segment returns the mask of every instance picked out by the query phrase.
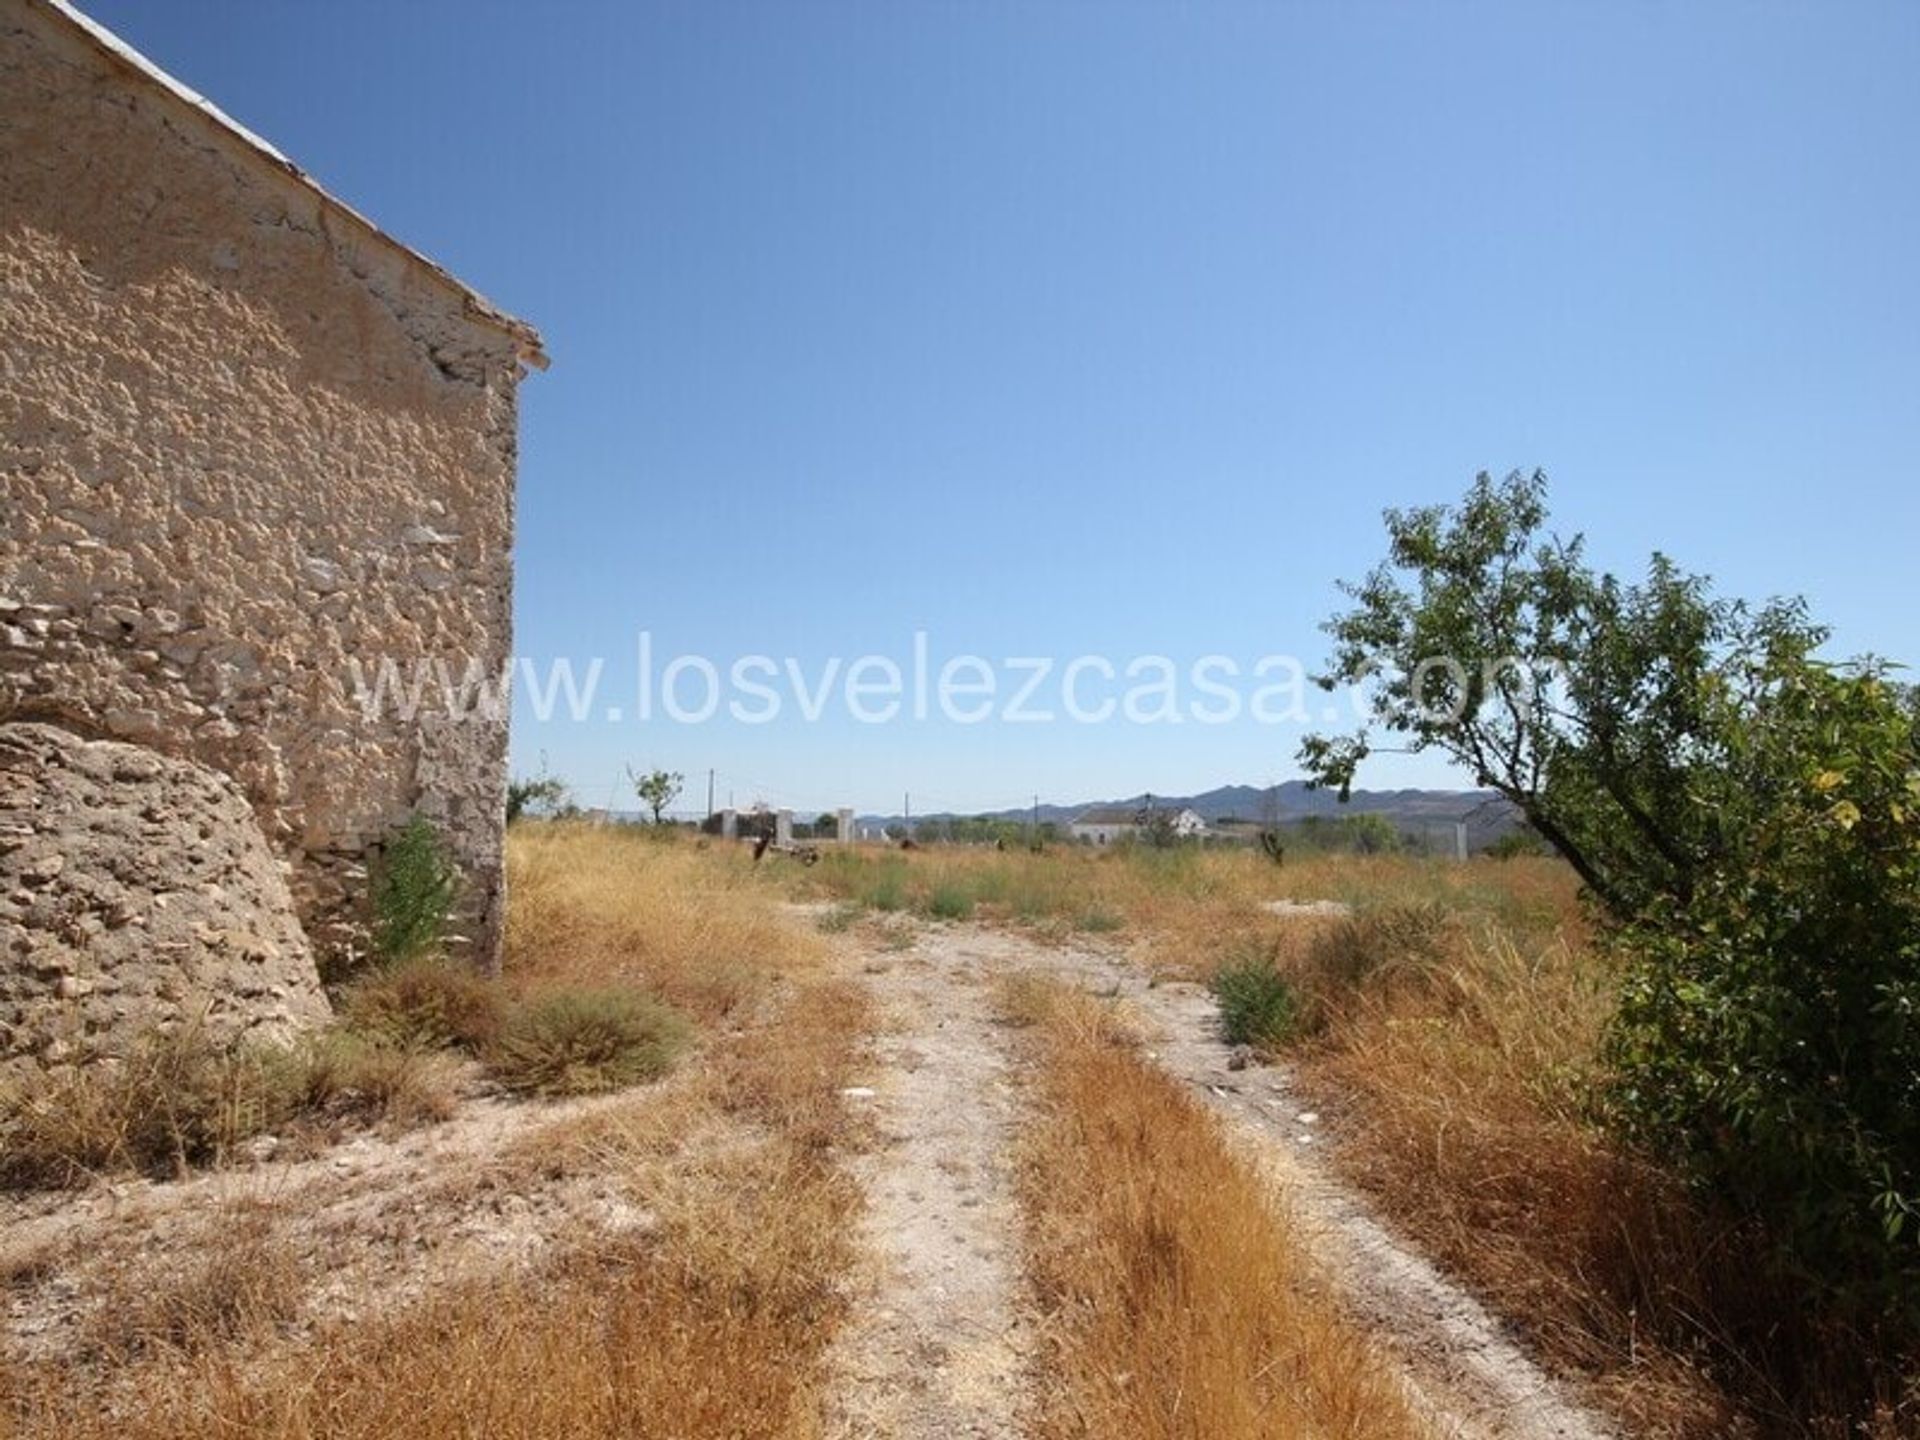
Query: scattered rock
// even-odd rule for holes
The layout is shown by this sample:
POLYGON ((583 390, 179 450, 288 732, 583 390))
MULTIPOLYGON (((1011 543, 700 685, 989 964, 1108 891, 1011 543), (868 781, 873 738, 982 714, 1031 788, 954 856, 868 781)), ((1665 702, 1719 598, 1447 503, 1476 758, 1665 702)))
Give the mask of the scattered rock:
POLYGON ((264 1163, 273 1159, 280 1149, 282 1143, 278 1137, 271 1135, 263 1135, 254 1138, 246 1143, 243 1149, 247 1158, 256 1163, 264 1163))

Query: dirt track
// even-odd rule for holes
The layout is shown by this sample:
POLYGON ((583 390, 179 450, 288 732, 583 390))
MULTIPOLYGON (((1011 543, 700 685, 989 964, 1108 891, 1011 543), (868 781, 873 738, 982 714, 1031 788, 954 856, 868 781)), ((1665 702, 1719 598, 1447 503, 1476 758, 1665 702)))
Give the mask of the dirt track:
POLYGON ((960 924, 925 927, 907 954, 867 960, 867 979, 890 1019, 871 1086, 885 1140, 861 1175, 870 1200, 866 1239, 877 1264, 845 1345, 836 1390, 835 1436, 1013 1436, 1028 1392, 1023 1355, 1031 1330, 1019 1317, 1017 1215, 1012 1206, 1005 1156, 1021 1103, 1006 1032, 990 1022, 986 985, 996 976, 1027 971, 1073 981, 1128 1008, 1152 1038, 1150 1055, 1172 1075, 1202 1093, 1220 1114, 1237 1149, 1274 1184, 1274 1202, 1313 1228, 1318 1256, 1350 1309, 1403 1364, 1409 1384, 1442 1433, 1499 1440, 1595 1440, 1615 1432, 1531 1361, 1493 1316, 1378 1220, 1313 1157, 1322 1130, 1290 1095, 1284 1069, 1228 1067, 1233 1053, 1218 1037, 1212 1000, 1195 984, 1156 983, 1117 949, 1043 946, 1007 932, 960 924))

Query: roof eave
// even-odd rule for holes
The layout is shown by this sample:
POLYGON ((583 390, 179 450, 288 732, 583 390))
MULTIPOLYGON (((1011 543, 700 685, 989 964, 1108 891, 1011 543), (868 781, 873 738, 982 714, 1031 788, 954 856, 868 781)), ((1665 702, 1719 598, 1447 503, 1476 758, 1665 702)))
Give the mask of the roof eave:
POLYGON ((124 40, 76 8, 69 0, 28 0, 60 16, 85 35, 104 55, 196 111, 234 140, 302 185, 332 210, 345 217, 377 241, 393 249, 461 298, 466 315, 477 323, 499 330, 513 339, 519 360, 532 369, 545 370, 550 362, 537 329, 502 310, 436 262, 397 239, 328 190, 274 146, 233 119, 213 103, 173 77, 124 40))

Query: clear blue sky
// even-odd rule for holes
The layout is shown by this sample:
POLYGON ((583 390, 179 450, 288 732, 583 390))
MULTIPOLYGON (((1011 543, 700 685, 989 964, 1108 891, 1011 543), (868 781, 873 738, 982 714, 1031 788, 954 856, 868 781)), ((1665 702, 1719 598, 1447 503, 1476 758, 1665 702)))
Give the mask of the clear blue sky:
MULTIPOLYGON (((1920 5, 1649 5, 541 4, 93 0, 89 11, 296 159, 341 196, 545 332, 554 366, 524 384, 516 649, 532 657, 607 655, 606 695, 634 692, 633 633, 651 629, 659 655, 901 656, 922 626, 939 655, 1324 655, 1317 624, 1381 550, 1381 508, 1456 496, 1478 468, 1546 467, 1559 521, 1621 567, 1659 546, 1739 594, 1805 593, 1845 650, 1920 658, 1920 5)), ((533 723, 522 710, 513 752, 528 770, 545 754, 589 803, 604 803, 626 761, 685 770, 697 804, 710 766, 737 799, 815 806, 970 808, 1288 777, 1299 731, 1271 726, 772 723, 533 723)), ((1370 783, 1453 783, 1438 765, 1399 761, 1370 783)))

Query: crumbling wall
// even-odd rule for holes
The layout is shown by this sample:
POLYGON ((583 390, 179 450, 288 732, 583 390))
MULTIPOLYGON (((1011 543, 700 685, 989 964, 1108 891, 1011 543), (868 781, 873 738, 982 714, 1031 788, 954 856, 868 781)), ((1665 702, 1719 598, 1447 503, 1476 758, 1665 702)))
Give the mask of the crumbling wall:
POLYGON ((26 0, 0 0, 0 715, 49 720, 203 762, 237 779, 290 876, 303 923, 323 954, 356 945, 369 852, 416 808, 440 823, 472 883, 468 935, 484 960, 496 954, 501 907, 506 714, 447 715, 430 685, 428 714, 366 713, 353 682, 390 662, 404 679, 427 663, 499 678, 510 654, 510 560, 518 362, 513 336, 476 319, 456 288, 356 224, 191 107, 142 83, 26 0))
POLYGON ((195 1025, 218 1044, 244 1038, 284 1039, 330 1014, 307 938, 297 920, 279 861, 271 854, 235 781, 215 770, 122 742, 88 741, 51 725, 0 724, 0 1077, 24 1062, 48 1065, 124 1056, 150 1032, 195 1025))

